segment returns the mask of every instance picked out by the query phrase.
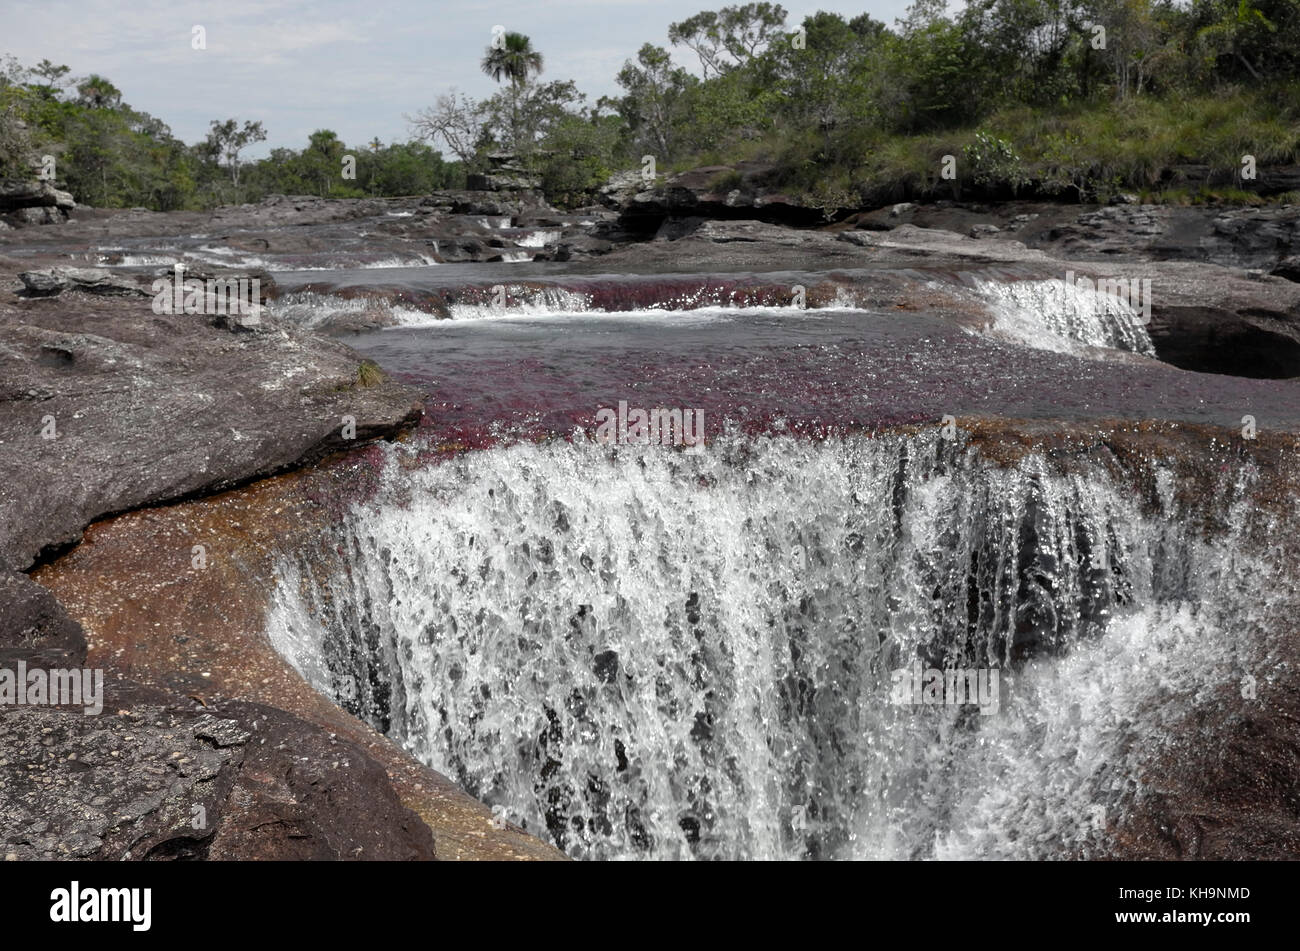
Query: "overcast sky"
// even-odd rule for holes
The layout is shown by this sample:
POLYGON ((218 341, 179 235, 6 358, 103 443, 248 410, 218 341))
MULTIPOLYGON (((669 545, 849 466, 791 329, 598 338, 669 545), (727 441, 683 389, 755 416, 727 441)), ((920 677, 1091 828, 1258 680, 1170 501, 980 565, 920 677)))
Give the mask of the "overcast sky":
MULTIPOLYGON (((545 58, 544 79, 573 79, 590 100, 619 91, 613 77, 646 41, 667 47, 667 25, 702 10, 727 6, 727 0, 289 0, 222 0, 210 4, 167 0, 0 0, 0 49, 30 66, 44 58, 70 66, 76 77, 98 72, 119 86, 127 103, 166 122, 180 139, 192 143, 204 137, 211 119, 263 120, 269 139, 245 155, 259 157, 275 146, 300 148, 315 129, 331 128, 349 145, 408 139, 405 116, 431 103, 454 85, 476 97, 490 95, 496 87, 478 66, 495 24, 530 36, 545 58), (191 49, 192 27, 205 27, 207 50, 191 49)), ((791 27, 819 9, 851 16, 866 12, 892 26, 912 0, 784 2, 791 27)), ((695 56, 684 48, 675 53, 682 65, 696 66, 695 56)))

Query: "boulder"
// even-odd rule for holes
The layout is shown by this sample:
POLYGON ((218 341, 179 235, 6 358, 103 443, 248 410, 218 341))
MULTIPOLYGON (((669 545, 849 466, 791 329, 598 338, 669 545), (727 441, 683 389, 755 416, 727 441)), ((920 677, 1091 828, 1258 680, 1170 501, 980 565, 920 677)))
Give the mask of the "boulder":
POLYGON ((119 277, 104 269, 57 267, 48 269, 22 272, 19 276, 28 296, 41 297, 55 296, 66 290, 70 290, 105 296, 147 296, 148 292, 145 287, 128 278, 119 277))
POLYGON ((561 262, 607 254, 613 250, 614 244, 610 241, 588 236, 578 236, 571 239, 563 240, 557 244, 553 260, 561 262))
MULTIPOLYGON (((623 201, 619 224, 630 232, 653 233, 669 218, 748 219, 780 224, 809 226, 824 222, 823 212, 769 184, 774 170, 772 166, 755 162, 742 162, 732 166, 705 166, 678 174, 659 184, 635 192, 623 201)), ((621 179, 625 188, 629 183, 628 179, 621 179)))
POLYGON ((95 716, 66 707, 20 705, 0 715, 0 738, 7 755, 0 763, 0 852, 17 860, 154 860, 203 859, 428 860, 436 857, 431 829, 400 802, 383 768, 358 746, 274 707, 234 701, 209 706, 196 698, 134 683, 109 672, 103 682, 103 710, 95 716))
POLYGON ((1281 277, 1287 280, 1300 283, 1300 255, 1292 255, 1281 260, 1278 264, 1270 273, 1275 276, 1281 277))
POLYGON ((76 206, 75 198, 69 193, 58 189, 48 182, 40 181, 26 181, 0 180, 0 212, 26 208, 51 207, 69 211, 76 206))
POLYGON ((642 190, 647 184, 641 172, 634 170, 624 170, 612 174, 607 182, 599 191, 597 197, 602 204, 610 208, 620 209, 638 192, 642 190))
POLYGON ((488 170, 484 172, 472 173, 467 176, 467 186, 470 190, 494 192, 535 192, 541 188, 541 180, 532 174, 521 162, 517 154, 505 152, 487 154, 488 170))

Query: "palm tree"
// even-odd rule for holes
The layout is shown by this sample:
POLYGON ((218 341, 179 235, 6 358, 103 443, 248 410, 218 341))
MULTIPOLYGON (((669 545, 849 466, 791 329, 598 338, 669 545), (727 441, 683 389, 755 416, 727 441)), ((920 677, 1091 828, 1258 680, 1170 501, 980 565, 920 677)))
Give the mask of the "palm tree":
POLYGON ((115 108, 120 104, 121 92, 110 81, 96 74, 92 74, 77 84, 77 91, 82 104, 91 108, 115 108))
POLYGON ((482 70, 497 82, 509 78, 510 86, 512 147, 518 149, 520 136, 518 109, 519 96, 531 76, 538 74, 543 70, 543 55, 534 49, 528 36, 515 32, 508 32, 486 50, 481 65, 482 70))
POLYGON ((484 72, 499 83, 504 78, 508 78, 514 87, 518 88, 525 84, 530 74, 539 74, 543 68, 543 56, 532 48, 530 37, 519 33, 510 32, 503 35, 500 46, 494 45, 487 49, 481 65, 484 72))

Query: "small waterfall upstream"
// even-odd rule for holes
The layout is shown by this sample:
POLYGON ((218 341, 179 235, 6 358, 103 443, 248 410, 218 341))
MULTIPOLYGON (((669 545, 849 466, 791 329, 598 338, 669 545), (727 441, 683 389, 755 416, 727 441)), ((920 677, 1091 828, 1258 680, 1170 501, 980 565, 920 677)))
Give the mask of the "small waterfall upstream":
POLYGON ((1061 280, 1000 281, 975 278, 972 282, 979 297, 990 305, 994 317, 991 329, 994 334, 1034 348, 1068 352, 1078 349, 1076 344, 1129 351, 1155 357, 1155 351, 1145 325, 1146 315, 1140 314, 1131 301, 1121 297, 1061 280))
MULTIPOLYGON (((265 627, 274 645, 314 685, 514 822, 580 858, 1038 858, 1105 855, 1107 830, 1145 793, 1144 768, 1165 727, 1194 711, 1198 696, 1242 676, 1244 633, 1265 622, 1270 576, 1231 534, 1210 541, 1186 526, 1170 471, 1159 470, 1152 491, 1138 494, 1097 463, 1065 473, 1039 454, 1002 466, 932 430, 913 435, 854 436, 817 442, 780 436, 722 438, 697 455, 656 448, 600 447, 582 439, 504 446, 419 464, 409 448, 391 446, 382 489, 353 508, 316 549, 285 556, 265 627), (917 666, 997 671, 999 691, 992 706, 896 702, 895 671, 917 666)), ((1235 525, 1247 477, 1228 473, 1218 502, 1235 525)))
POLYGON ((1040 350, 1086 355, 1093 348, 1156 356, 1143 316, 1127 299, 1057 279, 1023 278, 983 272, 909 272, 858 272, 851 281, 814 283, 814 277, 791 274, 784 284, 773 275, 746 281, 706 275, 633 280, 571 279, 569 283, 503 281, 494 285, 417 288, 401 285, 366 288, 355 298, 319 288, 290 289, 272 304, 272 313, 295 324, 316 328, 369 311, 386 315, 389 325, 414 327, 466 321, 539 319, 580 315, 680 317, 683 313, 721 311, 739 314, 778 310, 791 314, 855 310, 890 314, 890 301, 907 300, 925 290, 931 304, 965 316, 964 326, 997 339, 1040 350))

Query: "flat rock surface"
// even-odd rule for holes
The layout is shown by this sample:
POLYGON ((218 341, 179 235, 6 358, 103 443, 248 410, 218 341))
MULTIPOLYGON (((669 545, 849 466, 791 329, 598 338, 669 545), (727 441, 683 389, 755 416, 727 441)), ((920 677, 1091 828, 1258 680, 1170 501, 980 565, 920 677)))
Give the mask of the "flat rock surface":
POLYGON ((155 315, 146 297, 109 299, 67 291, 54 299, 0 295, 0 561, 15 569, 25 569, 45 551, 76 542, 84 525, 104 515, 233 484, 284 469, 311 455, 346 445, 345 428, 351 418, 357 442, 391 434, 418 418, 417 394, 389 380, 368 386, 358 375, 362 359, 345 345, 266 321, 256 332, 221 330, 203 315, 155 315))

